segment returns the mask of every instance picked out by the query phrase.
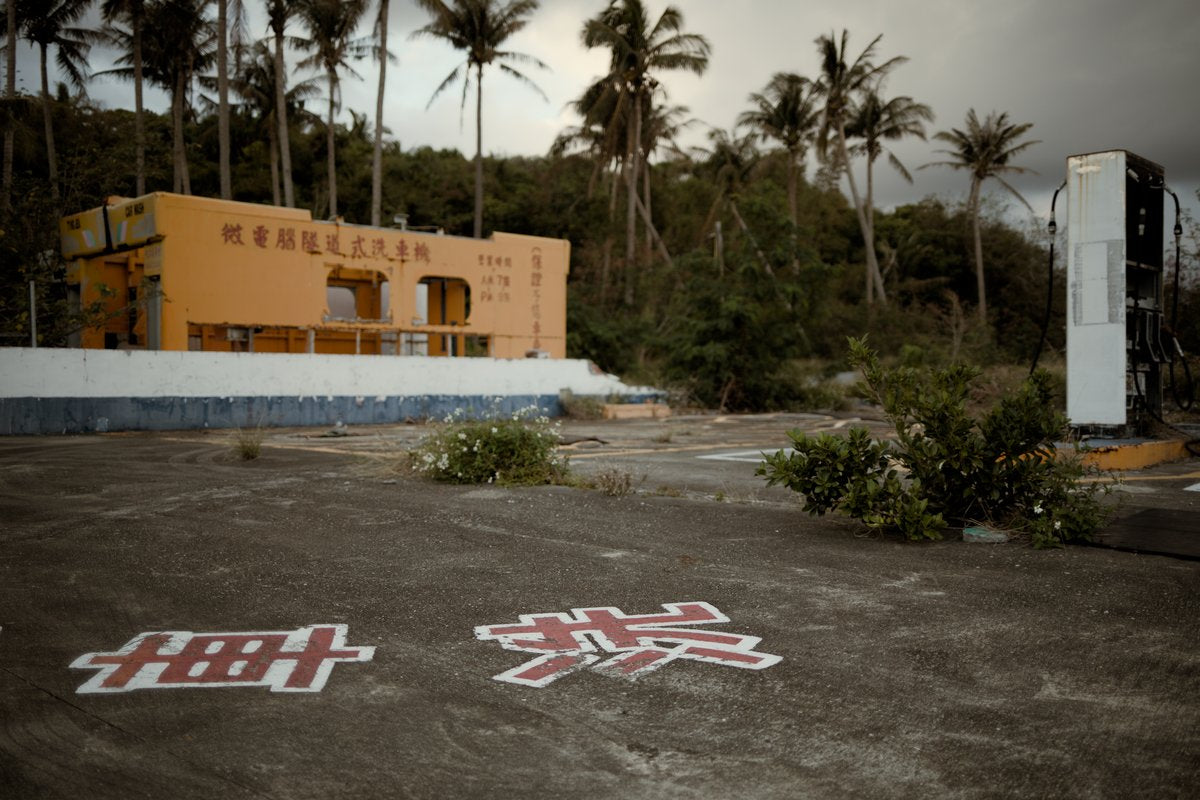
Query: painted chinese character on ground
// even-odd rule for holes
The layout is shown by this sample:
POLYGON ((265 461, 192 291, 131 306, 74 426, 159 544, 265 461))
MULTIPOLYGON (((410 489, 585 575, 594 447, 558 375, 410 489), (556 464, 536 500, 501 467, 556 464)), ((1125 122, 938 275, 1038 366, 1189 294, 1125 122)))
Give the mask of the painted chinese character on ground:
POLYGON ((136 636, 117 651, 88 653, 75 660, 70 666, 79 669, 97 669, 97 673, 77 689, 79 694, 127 692, 140 689, 208 687, 266 686, 275 692, 318 692, 324 687, 335 662, 371 661, 374 654, 374 646, 346 647, 346 625, 313 625, 292 631, 272 632, 207 633, 200 634, 184 631, 145 632, 136 636))
POLYGON ((754 651, 761 638, 682 626, 728 623, 729 619, 716 608, 705 602, 664 603, 667 613, 628 616, 615 607, 577 608, 568 613, 560 612, 519 615, 519 622, 475 627, 475 637, 481 640, 495 640, 505 649, 536 654, 536 658, 492 677, 499 681, 540 688, 571 672, 588 667, 612 675, 636 679, 677 659, 689 660, 755 670, 767 668, 779 662, 782 657, 754 651), (597 651, 618 654, 604 661, 597 651))

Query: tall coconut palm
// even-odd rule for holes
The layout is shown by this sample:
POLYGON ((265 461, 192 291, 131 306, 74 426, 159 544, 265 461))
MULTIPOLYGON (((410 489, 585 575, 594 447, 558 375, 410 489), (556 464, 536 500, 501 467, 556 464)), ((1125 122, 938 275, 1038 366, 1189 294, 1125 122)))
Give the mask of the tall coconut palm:
MULTIPOLYGON (((633 269, 636 265, 636 210, 642 136, 643 107, 646 98, 660 83, 655 75, 664 71, 683 69, 699 75, 707 68, 710 45, 702 35, 682 33, 684 15, 674 6, 668 6, 653 25, 642 0, 613 0, 598 16, 585 22, 582 39, 587 48, 604 47, 611 51, 609 72, 594 83, 588 92, 595 97, 598 107, 611 107, 614 122, 627 112, 633 121, 626 128, 626 154, 624 168, 627 192, 626 245, 626 268, 633 269), (613 100, 600 105, 604 95, 612 96, 613 100)), ((626 303, 632 303, 632 282, 627 282, 626 303)))
MULTIPOLYGON (((272 49, 264 40, 250 46, 246 55, 242 57, 243 67, 231 80, 231 89, 243 100, 242 104, 259 123, 269 142, 273 204, 280 205, 282 201, 280 182, 281 176, 281 149, 277 121, 275 57, 272 49)), ((287 115, 294 117, 296 113, 303 113, 302 104, 305 99, 316 95, 319 91, 313 78, 293 83, 286 93, 287 115)))
POLYGON ((896 56, 878 65, 874 63, 876 47, 883 35, 878 36, 852 61, 848 61, 849 31, 843 30, 839 40, 832 34, 818 37, 816 41, 821 62, 824 105, 817 143, 823 157, 846 175, 864 242, 866 258, 866 287, 865 298, 869 306, 873 299, 871 288, 873 280, 881 287, 880 272, 875 251, 873 230, 866 215, 849 158, 846 127, 855 96, 868 87, 879 83, 892 68, 908 60, 902 56, 896 56))
POLYGON ((95 38, 94 30, 73 26, 85 13, 94 0, 9 0, 17 4, 18 25, 23 37, 39 48, 39 57, 46 151, 51 194, 56 200, 59 195, 57 161, 55 149, 52 110, 48 71, 48 51, 53 46, 56 50, 56 64, 74 87, 82 90, 86 79, 85 71, 91 43, 95 38))
POLYGON ((368 7, 368 0, 297 0, 295 13, 308 32, 308 38, 297 38, 292 41, 302 50, 311 54, 299 64, 300 68, 318 68, 324 70, 327 81, 328 100, 326 123, 327 149, 327 175, 329 195, 329 215, 334 218, 338 215, 334 115, 340 104, 340 70, 359 78, 350 65, 350 60, 366 56, 370 47, 362 40, 353 36, 368 7))
MULTIPOLYGON (((145 4, 143 22, 141 48, 144 79, 168 92, 171 97, 173 172, 173 191, 191 194, 190 180, 184 135, 185 122, 190 109, 190 97, 195 78, 211 66, 215 51, 215 31, 206 14, 207 0, 160 0, 145 4)), ((105 37, 121 54, 117 60, 118 67, 98 74, 112 74, 122 78, 135 80, 134 32, 111 24, 105 31, 105 37)))
MULTIPOLYGON (((880 86, 866 88, 855 103, 846 128, 847 136, 862 140, 850 148, 851 155, 863 155, 866 159, 866 186, 865 211, 869 230, 874 231, 873 186, 873 164, 886 151, 890 165, 908 182, 912 183, 911 173, 895 155, 884 147, 884 142, 900 140, 911 135, 926 140, 925 123, 932 122, 934 115, 929 105, 915 102, 910 96, 899 96, 886 101, 880 94, 880 86)), ((875 286, 881 299, 886 299, 882 282, 882 274, 875 276, 879 283, 875 286)), ((868 285, 868 298, 872 287, 868 285)))
POLYGON ((288 207, 294 206, 294 193, 290 149, 290 133, 287 111, 287 80, 284 55, 287 22, 294 12, 294 5, 288 0, 266 0, 269 26, 274 41, 273 58, 275 75, 274 84, 276 92, 275 100, 276 106, 274 117, 277 131, 283 190, 283 203, 288 207))
POLYGON ((15 74, 16 70, 16 48, 18 25, 16 5, 15 0, 9 0, 5 3, 6 11, 6 75, 5 106, 2 120, 4 125, 2 193, 0 200, 0 209, 7 210, 11 203, 15 134, 12 117, 16 96, 15 74))
POLYGON ((129 26, 134 89, 135 113, 135 193, 139 196, 145 194, 145 151, 146 147, 145 126, 145 114, 143 100, 144 74, 142 45, 145 10, 145 0, 102 0, 101 8, 103 19, 110 25, 120 22, 129 26))
POLYGON ((461 77, 463 81, 462 103, 465 107, 469 81, 473 70, 476 90, 476 132, 474 237, 482 237, 483 219, 482 108, 482 80, 484 67, 495 62, 501 71, 528 85, 545 98, 545 94, 532 80, 515 68, 513 64, 530 65, 545 69, 547 65, 531 55, 501 49, 508 39, 527 25, 529 16, 540 6, 538 0, 455 0, 449 3, 438 0, 417 0, 418 5, 431 14, 432 20, 413 34, 441 39, 467 54, 465 62, 453 70, 434 91, 430 104, 442 91, 461 77))
POLYGON ((981 322, 986 323, 987 317, 986 293, 980 224, 981 186, 991 177, 1031 210, 1029 204, 1013 186, 1004 179, 1003 175, 1028 173, 1032 170, 1011 164, 1013 158, 1039 142, 1039 140, 1018 142, 1033 127, 1032 123, 1011 123, 1006 112, 991 112, 981 124, 973 107, 967 112, 965 129, 953 129, 936 133, 933 138, 951 145, 949 149, 941 149, 936 151, 950 156, 951 160, 934 162, 922 166, 944 166, 968 171, 970 175, 970 190, 968 202, 968 213, 972 221, 978 300, 977 312, 981 322))
POLYGON ((389 0, 379 0, 378 16, 376 22, 377 58, 379 62, 379 78, 377 96, 372 169, 372 191, 371 224, 378 227, 381 223, 382 211, 382 141, 384 126, 383 118, 387 63, 392 58, 387 49, 387 32, 389 20, 389 0))
POLYGON ((217 7, 217 57, 219 172, 220 194, 223 199, 232 199, 232 189, 230 159, 231 144, 230 135, 229 78, 228 72, 231 38, 234 52, 241 52, 237 46, 244 22, 244 6, 241 0, 215 0, 217 7))
POLYGON ((819 99, 823 86, 795 73, 776 73, 761 93, 752 93, 748 98, 754 108, 744 112, 738 117, 738 125, 753 129, 762 141, 774 140, 784 148, 787 156, 787 185, 789 217, 793 226, 798 225, 798 202, 797 198, 799 177, 803 172, 805 154, 816 134, 821 115, 819 99))

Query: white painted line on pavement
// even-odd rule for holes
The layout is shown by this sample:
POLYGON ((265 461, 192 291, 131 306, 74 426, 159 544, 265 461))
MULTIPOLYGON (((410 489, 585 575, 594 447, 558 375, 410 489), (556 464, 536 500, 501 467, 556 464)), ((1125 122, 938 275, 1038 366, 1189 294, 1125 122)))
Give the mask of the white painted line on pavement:
POLYGON ((743 462, 756 464, 763 461, 763 450, 747 450, 728 453, 722 453, 697 456, 698 459, 706 460, 743 462))
POLYGON ((1185 487, 1184 491, 1200 492, 1200 482, 1191 486, 1185 487))

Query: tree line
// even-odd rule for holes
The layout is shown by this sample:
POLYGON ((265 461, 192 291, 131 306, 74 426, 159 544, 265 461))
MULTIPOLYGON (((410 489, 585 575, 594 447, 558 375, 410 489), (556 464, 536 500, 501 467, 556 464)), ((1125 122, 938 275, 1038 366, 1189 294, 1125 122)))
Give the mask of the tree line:
MULTIPOLYGON (((491 67, 539 92, 530 71, 547 66, 534 56, 506 49, 511 36, 536 21, 537 0, 415 0, 429 18, 413 35, 441 40, 464 55, 462 63, 431 91, 431 100, 461 81, 464 105, 473 86, 477 144, 474 157, 426 148, 405 151, 384 135, 389 0, 262 0, 271 35, 255 42, 245 37, 243 0, 98 0, 105 26, 91 31, 78 25, 96 0, 8 0, 3 202, 4 295, 0 306, 6 338, 22 327, 22 289, 31 274, 54 277, 55 216, 99 204, 106 195, 166 190, 310 208, 315 214, 381 224, 384 209, 455 234, 481 236, 487 229, 567 237, 573 242, 569 334, 572 355, 591 357, 610 370, 683 385, 698 401, 730 408, 784 407, 811 382, 803 358, 839 358, 846 335, 878 330, 885 354, 907 343, 931 357, 1023 358, 1036 342, 1045 288, 1044 243, 990 214, 980 188, 991 179, 1008 190, 1031 126, 1000 113, 968 114, 963 126, 933 133, 943 158, 933 164, 966 171, 969 198, 961 209, 929 199, 884 213, 874 208, 874 167, 881 157, 910 182, 912 173, 887 149, 903 137, 926 138, 934 112, 911 97, 887 95, 886 78, 908 59, 882 56, 880 35, 857 51, 847 31, 816 37, 820 74, 778 73, 752 93, 733 131, 711 130, 706 147, 683 150, 675 142, 690 112, 671 103, 665 84, 673 71, 706 72, 712 47, 705 36, 689 31, 677 6, 654 17, 640 0, 614 0, 580 24, 580 45, 608 53, 608 68, 572 101, 581 123, 564 130, 545 157, 485 158, 480 115, 484 76, 491 67), (133 84, 134 111, 97 109, 85 96, 87 55, 99 44, 119 53, 113 73, 133 84), (341 80, 366 59, 378 65, 376 118, 352 108, 348 125, 337 121, 341 80), (18 36, 37 46, 42 87, 36 97, 16 96, 13 57, 18 36), (142 107, 145 84, 163 87, 172 98, 168 115, 142 107), (51 89, 46 66, 52 55, 69 85, 51 89), (290 52, 301 73, 286 69, 290 52)), ((78 323, 64 311, 44 328, 47 344, 78 323)), ((47 308, 54 308, 55 281, 42 279, 47 308)))

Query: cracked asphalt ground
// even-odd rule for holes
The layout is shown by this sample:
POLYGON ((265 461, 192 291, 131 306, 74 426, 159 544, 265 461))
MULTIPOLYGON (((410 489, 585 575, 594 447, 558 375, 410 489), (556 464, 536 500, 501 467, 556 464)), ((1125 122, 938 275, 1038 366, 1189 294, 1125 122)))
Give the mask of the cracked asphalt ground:
MULTIPOLYGON (((318 438, 319 431, 271 431, 258 461, 234 461, 225 433, 0 439, 0 798, 619 797, 623 798, 810 797, 1192 797, 1200 775, 1200 562, 1087 548, 1038 553, 1021 544, 910 543, 868 536, 852 521, 806 516, 787 492, 763 489, 748 452, 784 445, 786 428, 835 426, 838 419, 789 416, 568 425, 577 470, 629 469, 638 492, 620 497, 569 488, 450 487, 420 482, 388 469, 385 455, 420 436, 419 426, 356 430, 349 436, 318 438), (730 619, 715 630, 761 638, 755 649, 783 660, 759 671, 680 658, 632 681, 584 668, 538 689, 492 679, 534 657, 474 638, 474 627, 516 622, 520 615, 601 606, 644 615, 687 600, 708 602, 730 619), (86 653, 113 652, 144 631, 257 632, 345 624, 348 647, 376 647, 372 661, 334 664, 320 692, 273 692, 262 686, 151 689, 105 694, 76 693, 96 671, 69 666, 86 653)), ((1193 507, 1197 462, 1164 468, 1132 501, 1193 507)))

